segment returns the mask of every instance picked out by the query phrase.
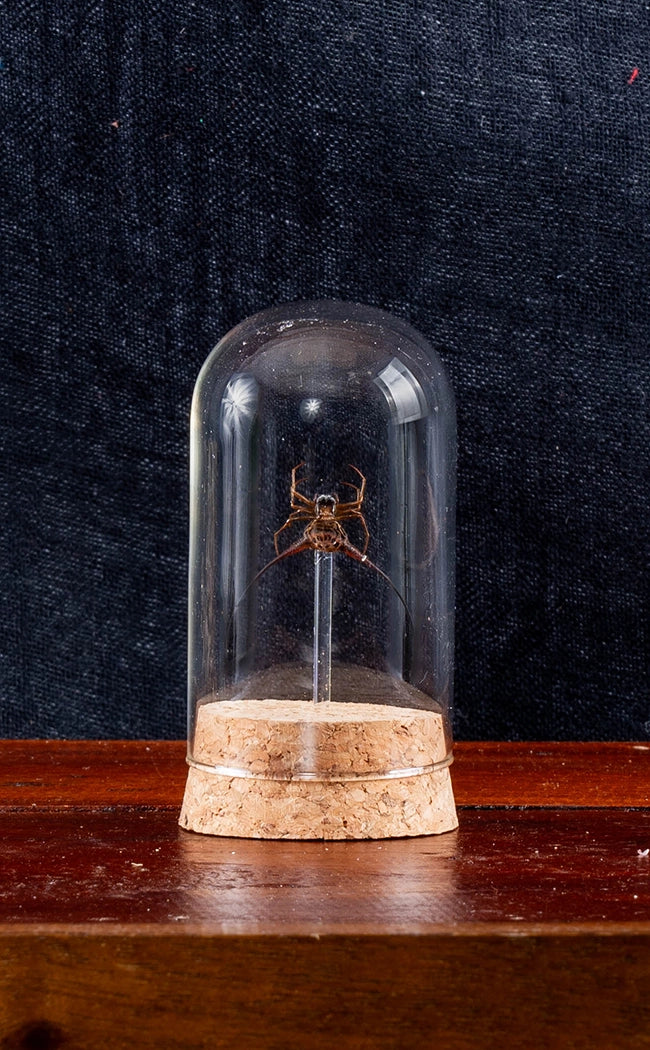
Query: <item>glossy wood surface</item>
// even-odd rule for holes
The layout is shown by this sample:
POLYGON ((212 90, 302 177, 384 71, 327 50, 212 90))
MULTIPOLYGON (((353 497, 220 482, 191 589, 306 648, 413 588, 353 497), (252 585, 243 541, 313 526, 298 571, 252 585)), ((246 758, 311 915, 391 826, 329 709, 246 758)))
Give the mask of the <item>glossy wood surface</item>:
POLYGON ((0 1047, 179 1046, 331 1048, 498 1047, 507 1039, 516 1047, 650 1047, 650 762, 647 744, 460 744, 452 771, 460 819, 459 830, 439 837, 373 842, 271 842, 203 837, 182 831, 176 824, 185 778, 184 745, 177 742, 0 742, 0 1047))
POLYGON ((633 922, 650 918, 650 857, 643 855, 650 844, 650 811, 579 810, 465 809, 458 831, 433 837, 373 842, 273 842, 194 835, 176 827, 176 810, 108 810, 93 813, 25 811, 4 819, 2 854, 3 885, 0 900, 0 923, 123 923, 187 923, 222 932, 321 934, 343 930, 362 933, 431 931, 441 924, 633 922))
MULTIPOLYGON (((650 743, 547 743, 461 742, 455 744, 452 771, 456 801, 461 806, 563 806, 610 807, 650 805, 650 743)), ((68 806, 94 808, 112 805, 180 807, 186 776, 185 741, 21 741, 0 741, 0 809, 36 805, 41 808, 68 806)))

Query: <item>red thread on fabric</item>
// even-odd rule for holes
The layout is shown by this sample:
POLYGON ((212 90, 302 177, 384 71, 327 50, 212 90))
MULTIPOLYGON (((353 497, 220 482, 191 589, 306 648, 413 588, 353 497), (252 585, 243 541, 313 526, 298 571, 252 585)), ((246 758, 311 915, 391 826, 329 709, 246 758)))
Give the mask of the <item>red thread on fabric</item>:
POLYGON ((633 83, 637 77, 639 73, 639 71, 637 67, 635 67, 632 72, 627 82, 628 84, 629 85, 633 83))

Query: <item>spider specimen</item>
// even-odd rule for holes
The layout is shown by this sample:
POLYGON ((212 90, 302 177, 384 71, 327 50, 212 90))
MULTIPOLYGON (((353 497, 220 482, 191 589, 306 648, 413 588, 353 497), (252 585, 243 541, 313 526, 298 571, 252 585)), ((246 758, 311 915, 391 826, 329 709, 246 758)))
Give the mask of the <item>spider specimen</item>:
POLYGON ((348 482, 343 483, 355 492, 356 498, 350 502, 340 503, 336 495, 321 494, 310 500, 299 491, 298 487, 305 479, 296 480, 297 471, 305 464, 301 463, 294 467, 291 473, 290 505, 291 513, 282 527, 274 533, 275 552, 279 556, 278 536, 296 521, 308 520, 302 537, 281 553, 283 557, 309 548, 327 553, 340 550, 359 560, 364 560, 369 541, 369 533, 361 508, 365 494, 366 478, 358 468, 351 466, 361 480, 360 487, 348 482), (352 518, 359 519, 364 535, 364 545, 361 551, 351 544, 340 521, 352 518))
POLYGON ((358 468, 350 465, 360 479, 359 485, 349 482, 342 483, 354 491, 355 499, 341 503, 335 494, 317 494, 313 500, 308 499, 298 488, 306 479, 295 476, 304 463, 300 463, 291 470, 290 507, 291 512, 285 522, 274 534, 276 557, 270 560, 251 581, 251 585, 273 565, 286 558, 309 549, 326 553, 340 552, 372 569, 387 582, 399 599, 410 617, 405 601, 386 573, 371 561, 366 554, 370 538, 369 532, 362 509, 366 486, 366 478, 358 468), (295 522, 306 522, 302 535, 297 540, 281 551, 278 544, 278 537, 295 522), (364 539, 362 549, 357 548, 350 540, 341 522, 353 519, 360 524, 364 539))

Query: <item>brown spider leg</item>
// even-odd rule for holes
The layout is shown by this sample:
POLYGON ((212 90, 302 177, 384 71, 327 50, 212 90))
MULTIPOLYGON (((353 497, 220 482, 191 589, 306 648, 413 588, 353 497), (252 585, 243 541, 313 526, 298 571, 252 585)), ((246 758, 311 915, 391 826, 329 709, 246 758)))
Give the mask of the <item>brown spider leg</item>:
POLYGON ((359 487, 349 482, 342 482, 344 486, 352 488, 356 494, 356 499, 347 503, 341 503, 340 507, 344 509, 347 508, 353 508, 360 509, 362 505, 365 493, 366 481, 365 477, 361 474, 362 480, 362 485, 359 487))
POLYGON ((251 580, 239 600, 238 604, 241 602, 248 591, 260 578, 268 569, 286 558, 308 549, 314 549, 311 543, 302 537, 264 565, 251 580))
POLYGON ((389 576, 369 559, 369 558, 346 539, 339 545, 339 551, 346 554, 349 557, 360 562, 376 572, 379 576, 387 582, 403 606, 411 626, 413 626, 412 617, 404 599, 393 583, 389 576))
MULTIPOLYGON (((298 509, 295 502, 299 500, 299 501, 310 509, 314 507, 314 501, 310 500, 296 489, 293 489, 291 495, 291 504, 292 509, 298 509)), ((314 509, 311 513, 315 513, 314 509)))
MULTIPOLYGON (((343 541, 338 550, 354 560, 358 561, 377 573, 380 577, 386 581, 403 606, 410 625, 413 626, 413 621, 409 610, 404 599, 387 574, 376 565, 363 553, 351 544, 347 537, 343 537, 343 541)), ((237 607, 241 604, 247 593, 268 569, 289 557, 314 548, 311 543, 303 537, 265 564, 249 582, 237 603, 237 607)))
MULTIPOLYGON (((307 481, 307 478, 301 478, 297 480, 294 477, 294 473, 292 470, 292 482, 290 492, 290 502, 292 507, 295 507, 295 501, 299 500, 303 503, 309 505, 310 507, 314 507, 314 501, 310 500, 299 490, 297 486, 307 481)), ((295 472, 298 468, 294 468, 295 472)))
POLYGON ((296 521, 308 519, 312 518, 312 513, 306 508, 295 508, 282 527, 274 533, 274 542, 276 554, 280 554, 278 546, 278 536, 287 528, 296 521))
POLYGON ((351 464, 349 464, 350 468, 355 471, 361 479, 361 485, 358 490, 358 498, 360 503, 362 502, 365 494, 366 484, 366 478, 363 474, 358 468, 351 464))
POLYGON ((291 546, 280 553, 264 565, 248 583, 237 602, 229 621, 231 624, 237 610, 250 590, 266 571, 273 566, 288 557, 301 552, 307 549, 313 549, 312 545, 307 541, 303 537, 291 546))
POLYGON ((336 513, 335 515, 338 521, 344 518, 355 518, 359 519, 362 528, 364 532, 364 545, 361 553, 365 555, 369 544, 370 536, 364 516, 360 510, 352 508, 351 505, 341 505, 337 509, 337 511, 344 510, 344 513, 336 513), (346 510, 346 506, 350 508, 346 510))
POLYGON ((335 512, 337 517, 345 517, 349 512, 360 511, 361 505, 360 501, 356 500, 337 504, 335 512))
POLYGON ((356 494, 356 499, 348 504, 341 504, 344 506, 349 506, 356 505, 359 509, 363 502, 365 493, 366 481, 365 476, 355 467, 351 464, 349 464, 350 468, 360 475, 362 482, 360 487, 350 482, 345 481, 341 482, 341 486, 350 487, 356 494))
POLYGON ((343 486, 352 488, 356 495, 356 499, 351 502, 357 505, 361 506, 364 496, 360 495, 360 491, 359 487, 349 482, 341 482, 343 486))
POLYGON ((295 509, 295 502, 297 499, 313 508, 314 506, 313 501, 310 500, 298 490, 297 486, 307 480, 307 478, 296 479, 296 474, 300 467, 305 466, 305 460, 293 468, 291 474, 291 479, 290 498, 292 509, 295 509))

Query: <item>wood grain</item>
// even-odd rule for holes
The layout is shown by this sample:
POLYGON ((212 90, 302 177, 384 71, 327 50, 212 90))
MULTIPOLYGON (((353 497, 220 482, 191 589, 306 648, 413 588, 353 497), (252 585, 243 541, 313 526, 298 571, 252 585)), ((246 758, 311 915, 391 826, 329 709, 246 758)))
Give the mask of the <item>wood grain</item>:
POLYGON ((0 742, 0 810, 36 806, 40 809, 67 807, 96 809, 108 806, 165 807, 180 807, 187 773, 185 761, 186 743, 179 741, 88 741, 13 740, 0 742))
POLYGON ((458 831, 439 836, 374 842, 274 842, 199 836, 177 828, 175 811, 124 810, 96 812, 23 812, 3 821, 1 923, 54 924, 165 923, 203 925, 210 930, 258 934, 355 932, 364 933, 434 931, 440 924, 510 922, 515 935, 528 923, 634 922, 650 919, 650 857, 639 855, 650 846, 650 811, 578 810, 464 810, 458 831))
MULTIPOLYGON (((650 806, 650 743, 544 743, 462 742, 455 744, 452 777, 458 806, 570 806, 591 807, 650 806)), ((168 806, 180 809, 186 778, 185 741, 21 741, 0 741, 0 808, 28 807, 35 804, 40 808, 68 806, 93 808, 113 805, 168 806)))
POLYGON ((381 1050, 421 1047, 557 1047, 620 1050, 650 1046, 650 752, 645 744, 460 744, 453 772, 460 813, 460 829, 438 837, 370 842, 276 842, 205 837, 182 831, 176 824, 185 780, 184 745, 177 742, 0 742, 0 1050, 22 1047, 213 1047, 381 1050))
POLYGON ((591 934, 512 937, 500 933, 380 937, 220 937, 162 933, 154 938, 140 931, 96 938, 44 931, 32 937, 4 933, 0 942, 0 1030, 3 1048, 64 1047, 122 1050, 157 1048, 215 1047, 236 1050, 314 1050, 408 1050, 432 1047, 502 1050, 504 1042, 520 1050, 569 1047, 573 1050, 647 1048, 650 1017, 647 938, 629 933, 616 939, 591 934))
POLYGON ((642 742, 532 743, 496 742, 467 743, 461 742, 455 745, 456 760, 452 768, 457 800, 460 805, 502 805, 593 807, 650 806, 650 744, 642 742))

